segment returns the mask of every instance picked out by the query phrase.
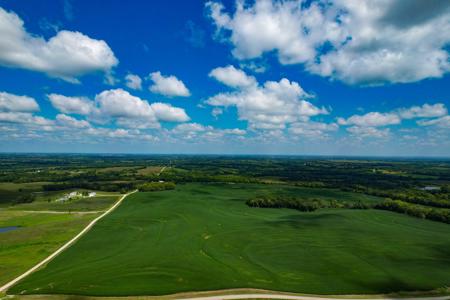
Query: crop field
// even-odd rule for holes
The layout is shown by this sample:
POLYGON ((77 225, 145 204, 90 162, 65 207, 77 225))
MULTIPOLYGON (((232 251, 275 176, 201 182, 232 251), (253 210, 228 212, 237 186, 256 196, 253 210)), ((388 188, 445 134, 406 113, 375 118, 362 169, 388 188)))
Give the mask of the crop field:
POLYGON ((143 175, 156 174, 160 173, 163 167, 159 166, 149 166, 138 170, 137 172, 139 175, 143 175))
POLYGON ((0 210, 0 228, 13 227, 17 227, 16 229, 5 232, 0 232, 0 286, 24 272, 37 263, 46 257, 79 232, 92 219, 98 214, 83 215, 79 214, 61 214, 33 213, 21 211, 0 210))
POLYGON ((450 225, 380 210, 320 209, 314 212, 303 213, 292 209, 252 208, 245 204, 246 200, 259 194, 280 192, 317 197, 329 197, 339 201, 379 201, 379 198, 329 189, 316 189, 250 184, 190 184, 177 185, 176 190, 133 194, 113 212, 99 222, 75 244, 53 260, 44 268, 32 274, 7 292, 14 294, 73 294, 115 296, 172 294, 177 292, 214 290, 233 288, 255 288, 316 294, 366 294, 402 291, 429 290, 450 285, 450 225))

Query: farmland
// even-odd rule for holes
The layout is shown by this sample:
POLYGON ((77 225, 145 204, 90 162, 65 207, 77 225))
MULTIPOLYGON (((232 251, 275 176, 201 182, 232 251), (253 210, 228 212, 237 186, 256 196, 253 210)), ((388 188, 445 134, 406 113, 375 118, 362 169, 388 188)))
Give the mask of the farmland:
MULTIPOLYGON (((450 227, 445 224, 413 218, 389 212, 368 210, 326 209, 311 213, 303 213, 287 209, 256 209, 245 206, 245 198, 273 189, 278 190, 280 186, 213 184, 185 184, 172 191, 140 193, 131 196, 114 212, 103 220, 77 243, 55 259, 45 268, 33 274, 10 290, 11 293, 83 294, 92 295, 157 295, 188 291, 212 290, 245 287, 318 294, 386 293, 401 290, 431 290, 448 284, 450 250, 450 227)), ((312 193, 320 197, 321 190, 292 188, 291 193, 312 193)), ((335 192, 335 200, 352 199, 350 193, 335 192)), ((375 197, 366 201, 381 201, 375 197)), ((328 191, 330 197, 333 191, 328 191)))
POLYGON ((0 228, 13 226, 18 228, 17 229, 1 233, 0 246, 0 285, 4 284, 24 272, 32 266, 42 260, 81 230, 91 219, 95 217, 95 214, 59 214, 4 210, 0 210, 0 228))
POLYGON ((378 294, 404 292, 425 293, 429 291, 448 294, 450 262, 450 162, 445 160, 395 160, 332 158, 270 157, 54 155, 0 155, 0 230, 0 247, 0 283, 5 283, 30 268, 77 234, 91 221, 112 205, 123 194, 137 189, 141 191, 128 197, 111 213, 100 220, 83 236, 45 266, 8 289, 7 295, 24 294, 103 296, 166 295, 182 292, 213 291, 225 289, 250 288, 287 292, 317 294, 378 294), (74 192, 79 196, 61 201, 64 196, 74 192))

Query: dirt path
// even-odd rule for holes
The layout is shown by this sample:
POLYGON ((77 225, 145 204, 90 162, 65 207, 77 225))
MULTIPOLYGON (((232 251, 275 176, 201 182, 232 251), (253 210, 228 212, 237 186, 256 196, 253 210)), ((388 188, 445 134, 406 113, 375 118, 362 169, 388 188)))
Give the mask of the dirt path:
POLYGON ((133 191, 124 195, 111 207, 101 215, 96 218, 92 221, 79 233, 73 238, 66 243, 49 256, 27 271, 21 275, 12 280, 1 287, 0 288, 0 293, 4 292, 12 286, 52 260, 54 258, 69 247, 75 242, 83 235, 91 229, 95 224, 98 221, 107 215, 120 205, 123 200, 129 195, 136 192, 137 190, 133 191))
MULTIPOLYGON (((274 299, 297 300, 336 300, 340 298, 333 298, 310 296, 300 296, 280 294, 235 294, 233 295, 211 296, 188 298, 177 298, 184 300, 227 300, 250 299, 274 299)), ((376 298, 356 298, 349 298, 349 300, 446 300, 450 299, 450 296, 440 296, 438 297, 421 297, 399 298, 390 297, 376 298)))
POLYGON ((161 176, 160 175, 166 168, 166 166, 164 166, 164 168, 163 166, 157 175, 157 176, 161 176))

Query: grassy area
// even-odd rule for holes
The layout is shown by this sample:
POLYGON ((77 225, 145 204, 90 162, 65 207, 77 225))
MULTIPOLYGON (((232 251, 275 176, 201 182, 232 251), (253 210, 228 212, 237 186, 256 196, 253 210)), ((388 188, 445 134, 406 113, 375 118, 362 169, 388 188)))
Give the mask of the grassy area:
POLYGON ((0 228, 15 226, 19 228, 6 232, 0 232, 0 285, 2 285, 18 276, 46 257, 79 232, 92 219, 98 214, 85 215, 65 214, 53 214, 31 213, 19 211, 0 210, 0 228))
POLYGON ((159 166, 149 166, 142 169, 139 169, 137 172, 137 174, 142 175, 146 175, 157 174, 161 171, 163 167, 159 166))
MULTIPOLYGON (((109 295, 160 295, 180 292, 240 288, 255 288, 315 294, 347 294, 384 293, 401 290, 430 290, 450 284, 450 225, 424 220, 384 211, 331 209, 306 214, 288 209, 261 209, 246 207, 245 200, 258 194, 282 190, 287 193, 316 194, 341 200, 359 199, 361 195, 333 191, 303 188, 299 189, 268 185, 208 184, 185 184, 172 191, 133 194, 116 210, 100 222, 78 242, 52 261, 47 267, 33 274, 11 289, 10 293, 109 295)), ((377 201, 373 196, 365 201, 377 201)))
POLYGON ((13 201, 22 195, 32 192, 41 191, 42 189, 42 185, 47 184, 47 182, 40 182, 22 183, 0 182, 0 207, 7 206, 13 201))
POLYGON ((68 212, 73 211, 98 211, 105 210, 113 204, 118 198, 120 194, 109 194, 105 193, 105 196, 88 197, 64 201, 55 201, 55 197, 50 201, 46 201, 42 199, 29 203, 21 204, 12 206, 8 209, 10 210, 43 211, 49 210, 52 211, 64 211, 68 212))
POLYGON ((124 167, 118 166, 116 167, 111 167, 101 168, 97 169, 97 172, 103 173, 114 172, 128 171, 138 168, 136 167, 124 167))

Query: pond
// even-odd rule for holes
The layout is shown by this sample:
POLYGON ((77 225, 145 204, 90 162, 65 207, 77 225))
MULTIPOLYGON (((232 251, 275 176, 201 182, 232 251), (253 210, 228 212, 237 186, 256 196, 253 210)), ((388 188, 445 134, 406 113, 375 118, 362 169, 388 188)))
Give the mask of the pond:
POLYGON ((0 233, 11 231, 20 228, 17 226, 11 226, 7 227, 0 227, 0 233))

